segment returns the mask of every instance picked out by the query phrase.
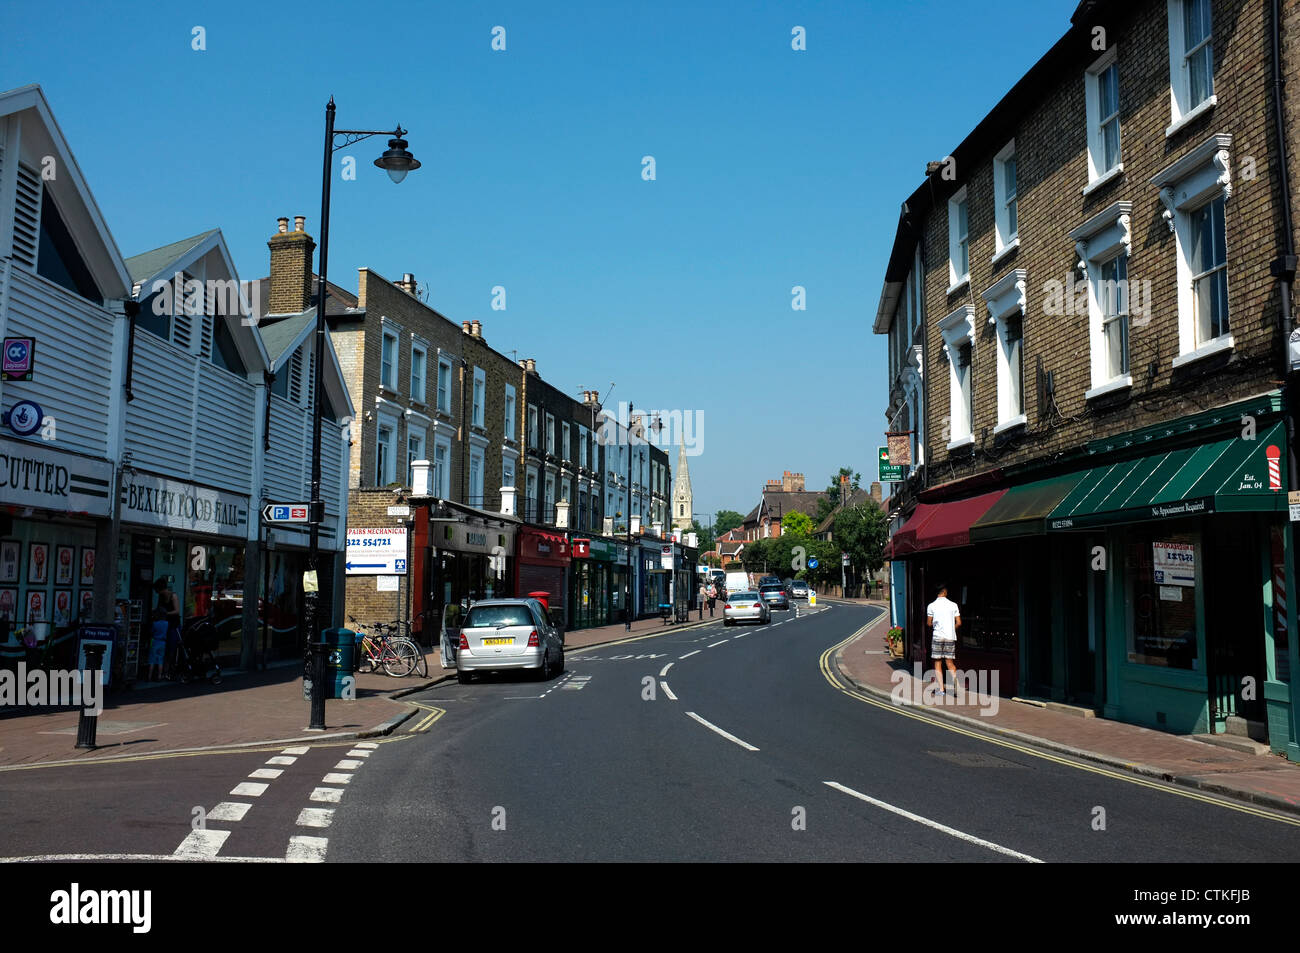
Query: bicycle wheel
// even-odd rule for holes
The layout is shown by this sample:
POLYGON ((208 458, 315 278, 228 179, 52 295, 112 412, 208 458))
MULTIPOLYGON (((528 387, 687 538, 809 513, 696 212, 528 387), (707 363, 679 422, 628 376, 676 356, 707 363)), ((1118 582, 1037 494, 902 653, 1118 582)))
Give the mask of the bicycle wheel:
POLYGON ((372 647, 368 638, 357 642, 356 647, 356 669, 357 673, 364 674, 375 671, 375 658, 372 652, 372 647))
POLYGON ((418 653, 413 643, 403 640, 390 640, 385 649, 382 660, 385 671, 388 675, 395 677, 402 677, 408 675, 415 666, 418 653))

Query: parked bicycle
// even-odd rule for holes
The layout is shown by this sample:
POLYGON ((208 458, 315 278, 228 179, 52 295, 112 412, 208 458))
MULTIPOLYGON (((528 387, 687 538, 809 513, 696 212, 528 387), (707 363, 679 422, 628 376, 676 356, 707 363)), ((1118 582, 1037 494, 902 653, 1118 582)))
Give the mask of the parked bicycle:
POLYGON ((355 617, 348 617, 357 628, 357 672, 362 673, 372 672, 382 667, 385 673, 393 677, 404 677, 412 672, 421 653, 413 641, 395 634, 395 629, 392 625, 377 624, 370 627, 376 634, 372 636, 360 628, 361 624, 355 617))
POLYGON ((415 646, 417 654, 416 662, 410 674, 427 677, 429 673, 426 653, 420 643, 411 633, 411 622, 402 620, 396 620, 383 626, 384 630, 394 633, 393 638, 407 641, 415 646))

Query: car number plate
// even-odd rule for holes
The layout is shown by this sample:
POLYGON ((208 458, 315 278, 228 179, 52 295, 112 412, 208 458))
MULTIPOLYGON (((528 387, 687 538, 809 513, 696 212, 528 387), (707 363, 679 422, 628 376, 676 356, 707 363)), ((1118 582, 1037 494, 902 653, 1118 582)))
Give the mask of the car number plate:
POLYGON ((483 645, 509 645, 513 643, 513 637, 499 637, 497 638, 487 638, 483 639, 483 645))

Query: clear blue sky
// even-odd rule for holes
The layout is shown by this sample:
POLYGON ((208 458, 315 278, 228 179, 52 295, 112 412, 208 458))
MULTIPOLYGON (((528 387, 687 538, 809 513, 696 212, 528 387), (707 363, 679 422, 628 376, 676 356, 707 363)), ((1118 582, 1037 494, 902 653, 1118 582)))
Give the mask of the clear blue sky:
POLYGON ((492 346, 535 359, 545 379, 572 393, 617 385, 612 402, 704 413, 703 454, 690 460, 697 514, 753 507, 764 480, 797 470, 817 489, 843 464, 873 480, 887 394, 885 340, 870 333, 900 204, 922 180, 926 161, 945 156, 1069 25, 1072 0, 731 3, 290 3, 156 4, 98 1, 0 7, 0 89, 40 82, 126 257, 215 226, 223 229, 242 279, 264 276, 276 216, 303 214, 318 234, 324 103, 334 95, 342 128, 409 128, 410 149, 424 165, 398 187, 370 163, 386 145, 377 139, 351 147, 359 176, 333 189, 330 278, 353 291, 361 264, 393 279, 409 271, 430 288, 430 303, 454 321, 480 319, 492 346), (807 51, 791 51, 793 26, 807 28, 807 51), (807 288, 807 311, 790 309, 794 285, 807 288), (507 288, 507 311, 489 307, 496 284, 507 288), (491 30, 505 26, 507 51, 491 51, 491 30), (642 181, 641 158, 655 156, 657 180, 642 181), (191 49, 195 25, 206 30, 206 51, 191 49))

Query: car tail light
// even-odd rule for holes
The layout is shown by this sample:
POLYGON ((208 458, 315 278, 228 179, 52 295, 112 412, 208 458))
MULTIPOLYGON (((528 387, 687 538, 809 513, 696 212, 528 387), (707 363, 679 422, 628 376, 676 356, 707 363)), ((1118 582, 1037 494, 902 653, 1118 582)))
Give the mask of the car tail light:
POLYGON ((527 645, 529 647, 540 647, 540 642, 538 634, 536 630, 532 630, 529 635, 527 645))
POLYGON ((733 608, 730 603, 726 603, 725 605, 724 603, 724 610, 733 608))
POLYGON ((468 650, 469 646, 467 636, 462 632, 460 636, 459 641, 458 648, 468 650))

